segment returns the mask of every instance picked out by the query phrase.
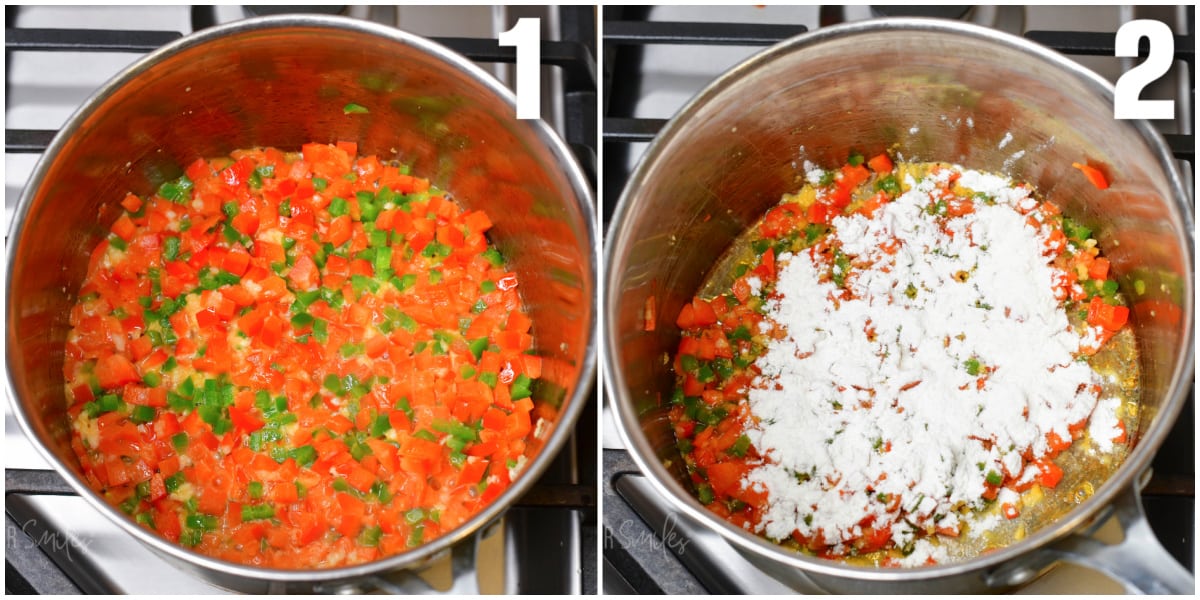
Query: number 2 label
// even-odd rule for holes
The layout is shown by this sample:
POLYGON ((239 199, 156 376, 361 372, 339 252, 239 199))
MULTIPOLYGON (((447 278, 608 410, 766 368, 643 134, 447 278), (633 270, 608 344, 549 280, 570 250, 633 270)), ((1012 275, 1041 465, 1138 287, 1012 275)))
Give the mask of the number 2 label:
POLYGON ((1141 19, 1131 21, 1121 26, 1117 32, 1115 43, 1115 57, 1137 57, 1140 40, 1147 37, 1150 41, 1149 54, 1145 61, 1124 74, 1117 80, 1115 88, 1114 117, 1118 119, 1173 119, 1175 111, 1174 100, 1143 100, 1139 97, 1146 86, 1167 73, 1172 64, 1174 53, 1174 35, 1167 25, 1156 20, 1141 19))
POLYGON ((539 119, 541 102, 540 83, 540 18, 520 18, 512 28, 499 34, 498 42, 500 46, 516 46, 516 84, 517 106, 516 115, 518 119, 539 119))

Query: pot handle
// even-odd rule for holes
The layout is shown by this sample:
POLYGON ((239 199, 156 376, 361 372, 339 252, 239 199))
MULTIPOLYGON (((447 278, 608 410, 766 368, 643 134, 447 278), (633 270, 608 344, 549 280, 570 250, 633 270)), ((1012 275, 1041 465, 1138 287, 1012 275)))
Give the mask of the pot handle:
POLYGON ((1123 530, 1123 540, 1116 544, 1106 544, 1085 533, 1072 534, 1048 546, 1033 560, 1014 563, 988 575, 988 585, 1016 585, 1026 582, 1051 563, 1061 560, 1102 572, 1122 584, 1128 593, 1192 595, 1196 592, 1195 576, 1178 563, 1161 545, 1146 519, 1138 491, 1139 486, 1132 486, 1117 496, 1111 508, 1123 530))

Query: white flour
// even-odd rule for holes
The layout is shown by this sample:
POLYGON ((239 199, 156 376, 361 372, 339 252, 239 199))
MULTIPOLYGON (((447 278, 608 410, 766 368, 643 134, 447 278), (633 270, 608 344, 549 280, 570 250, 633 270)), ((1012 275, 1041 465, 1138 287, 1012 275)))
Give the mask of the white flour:
MULTIPOLYGON (((1020 454, 1029 447, 1037 457, 1047 453, 1046 434, 1051 431, 1069 440, 1068 425, 1089 418, 1098 401, 1091 385, 1100 381, 1087 364, 1074 360, 1082 339, 1072 331, 1052 289, 1054 270, 1043 250, 1049 227, 1032 228, 1017 206, 1029 207, 1029 192, 993 175, 964 170, 959 184, 995 198, 994 206, 976 201, 973 214, 945 220, 945 227, 925 212, 936 186, 932 177, 907 182, 911 189, 867 218, 860 215, 835 218, 830 238, 852 262, 845 281, 854 298, 840 300, 842 291, 830 278, 830 260, 815 258, 810 250, 778 256, 779 274, 774 297, 766 304, 767 318, 787 331, 755 362, 762 371, 749 393, 751 414, 745 432, 768 461, 750 471, 743 483, 770 495, 758 529, 773 539, 784 539, 797 530, 806 537, 821 533, 827 543, 848 542, 863 534, 859 523, 871 516, 877 526, 890 525, 897 546, 912 545, 917 526, 957 528, 960 508, 982 508, 986 479, 1028 471, 1020 454), (886 500, 900 496, 900 511, 889 514, 886 500), (894 255, 880 247, 893 239, 901 243, 894 255)), ((917 565, 944 557, 920 539, 903 564, 917 565)))
POLYGON ((1120 402, 1119 398, 1107 398, 1099 402, 1089 425, 1089 434, 1098 451, 1105 453, 1110 452, 1113 448, 1113 440, 1121 434, 1120 422, 1116 415, 1120 402))

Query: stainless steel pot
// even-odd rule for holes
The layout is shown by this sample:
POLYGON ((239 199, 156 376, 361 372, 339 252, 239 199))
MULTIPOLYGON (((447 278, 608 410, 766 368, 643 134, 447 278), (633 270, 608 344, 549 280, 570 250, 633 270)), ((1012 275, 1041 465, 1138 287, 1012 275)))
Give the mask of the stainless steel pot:
POLYGON ((1191 593, 1195 580, 1160 547, 1145 522, 1135 488, 1184 403, 1193 370, 1193 225, 1188 196, 1163 140, 1146 122, 1113 120, 1113 87, 1100 77, 1052 51, 1007 34, 956 22, 918 19, 882 19, 826 28, 783 42, 731 69, 699 94, 660 133, 629 180, 616 211, 606 250, 605 325, 605 377, 626 445, 639 467, 674 509, 716 531, 760 568, 797 589, 857 593, 969 592, 1011 587, 1031 580, 1059 559, 1088 563, 1141 590, 1191 593), (681 465, 665 407, 674 383, 669 359, 679 340, 673 317, 698 288, 731 240, 777 203, 784 192, 796 190, 803 159, 825 166, 840 164, 851 147, 870 155, 893 147, 905 160, 941 160, 1005 174, 1030 183, 1072 216, 1093 227, 1123 289, 1136 301, 1160 301, 1160 311, 1136 310, 1134 320, 1144 380, 1140 423, 1131 453, 1116 473, 1090 498, 1053 523, 1004 548, 964 562, 910 569, 870 569, 809 557, 789 551, 735 527, 710 513, 695 499, 681 465), (1085 536, 1090 526, 1115 507, 1125 527, 1125 543, 1112 549, 1085 536), (1107 191, 1096 190, 1069 166, 1074 161, 1099 165, 1113 183, 1107 191), (643 306, 653 295, 660 316, 653 332, 643 331, 643 306), (1158 285, 1140 297, 1131 291, 1133 278, 1151 277, 1158 285))
POLYGON ((594 371, 596 251, 591 190, 575 160, 545 122, 516 120, 514 94, 468 60, 428 40, 387 27, 345 18, 294 15, 252 19, 219 26, 185 37, 137 61, 91 97, 54 138, 26 186, 9 233, 6 339, 9 394, 22 427, 49 461, 86 500, 131 535, 166 557, 222 586, 253 592, 310 590, 319 583, 329 589, 379 573, 424 566, 490 522, 529 489, 569 435, 586 399, 594 371), (291 571, 250 567, 209 558, 170 543, 134 523, 87 488, 70 445, 62 376, 63 343, 69 327, 66 319, 86 270, 89 254, 121 211, 118 203, 128 191, 146 195, 198 157, 222 157, 235 149, 263 145, 297 150, 305 142, 357 141, 361 153, 406 161, 469 208, 485 208, 495 224, 490 236, 519 275, 538 350, 544 358, 544 401, 557 405, 556 415, 530 445, 528 468, 499 499, 459 528, 419 548, 367 564, 327 570, 291 571), (344 114, 343 107, 352 102, 369 108, 368 114, 344 114))

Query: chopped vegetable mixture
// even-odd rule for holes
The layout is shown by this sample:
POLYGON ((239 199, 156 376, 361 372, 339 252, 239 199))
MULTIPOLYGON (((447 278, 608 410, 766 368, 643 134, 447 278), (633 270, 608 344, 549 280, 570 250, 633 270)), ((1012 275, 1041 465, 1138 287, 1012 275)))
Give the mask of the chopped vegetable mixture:
POLYGON ((75 452, 89 485, 143 526, 198 552, 239 563, 293 569, 351 565, 402 552, 453 530, 499 496, 522 469, 535 411, 531 396, 542 367, 518 293, 518 278, 484 236, 493 223, 483 211, 463 209, 428 182, 374 156, 359 156, 354 143, 310 144, 293 154, 270 148, 237 151, 227 158, 197 161, 146 198, 130 194, 121 203, 124 210, 94 253, 72 314, 64 368, 75 452))
MULTIPOLYGON (((956 507, 949 514, 932 510, 943 505, 916 493, 922 476, 913 470, 912 481, 893 481, 903 474, 883 472, 876 481, 844 482, 858 472, 817 474, 817 468, 788 470, 787 482, 755 471, 787 453, 779 447, 756 447, 775 419, 808 410, 797 397, 811 380, 781 380, 779 361, 804 361, 828 348, 780 344, 794 337, 773 317, 791 310, 781 306, 780 274, 789 261, 811 261, 815 284, 827 285, 830 312, 857 299, 885 311, 926 298, 932 307, 946 290, 929 289, 916 280, 879 290, 906 240, 886 234, 888 226, 872 224, 881 211, 925 179, 921 202, 906 218, 928 222, 946 240, 965 234, 958 220, 998 200, 960 184, 961 171, 950 166, 897 164, 885 153, 869 159, 854 153, 840 169, 808 171, 808 185, 776 206, 755 227, 745 260, 735 269, 733 283, 713 298, 695 297, 681 308, 676 323, 682 333, 673 364, 677 379, 670 412, 676 439, 701 503, 730 522, 818 556, 835 559, 876 554, 875 564, 898 567, 913 550, 915 540, 959 536, 970 514, 1001 500, 1001 515, 1012 520, 1020 514, 1020 494, 1034 487, 1054 488, 1064 476, 1055 458, 1085 434, 1088 413, 1025 447, 996 447, 995 437, 976 442, 987 462, 951 466, 960 486, 978 480, 979 489, 957 505, 949 500, 965 492, 948 488, 937 500, 956 507), (831 512, 859 510, 855 507, 795 503, 821 495, 835 504, 863 501, 863 512, 835 534, 831 512), (755 389, 780 406, 795 402, 784 414, 765 417, 752 411, 755 389), (774 346, 790 351, 763 373, 763 356, 774 346), (810 487, 815 495, 791 494, 790 487, 810 487)), ((1012 208, 1017 229, 1024 223, 1031 241, 1041 243, 1029 252, 1049 270, 1046 295, 1071 319, 1061 321, 1076 341, 1066 359, 1085 363, 1125 326, 1130 313, 1089 228, 1063 215, 1054 204, 1035 200, 1026 189, 1012 208)), ((828 453, 843 452, 846 464, 886 464, 894 441, 865 431, 888 431, 876 418, 907 420, 906 399, 929 393, 932 382, 896 381, 890 397, 881 389, 858 387, 844 378, 827 392, 831 403, 811 413, 835 415, 830 424, 805 421, 804 428, 786 434, 797 439, 827 431, 828 453), (859 450, 835 450, 834 439, 851 427, 863 442, 859 450)), ((963 354, 949 363, 941 378, 962 380, 963 399, 986 393, 998 368, 980 356, 963 354)), ((864 346, 879 349, 878 364, 897 364, 885 339, 908 339, 899 331, 877 331, 868 312, 859 326, 864 346)), ((1109 415, 1113 428, 1108 445, 1126 442, 1124 421, 1109 415)), ((948 353, 963 345, 963 338, 925 341, 948 353)), ((951 279, 969 287, 977 273, 964 269, 951 279)), ((1100 386, 1090 384, 1082 392, 1094 407, 1100 386)), ((845 344, 847 340, 816 335, 817 344, 845 344)), ((948 397, 919 400, 925 404, 966 401, 948 397)), ((999 310, 983 301, 967 310, 999 310)), ((866 380, 879 375, 854 373, 846 376, 866 380)), ((936 561, 933 554, 925 554, 919 564, 936 561)), ((935 449, 914 447, 913 452, 936 453, 935 449)), ((971 252, 988 252, 972 241, 971 252)), ((925 252, 951 252, 946 245, 925 252)), ((911 363, 894 368, 913 373, 911 363)), ((830 357, 833 371, 839 368, 835 355, 830 357)), ((812 327, 825 328, 820 317, 812 327)))

